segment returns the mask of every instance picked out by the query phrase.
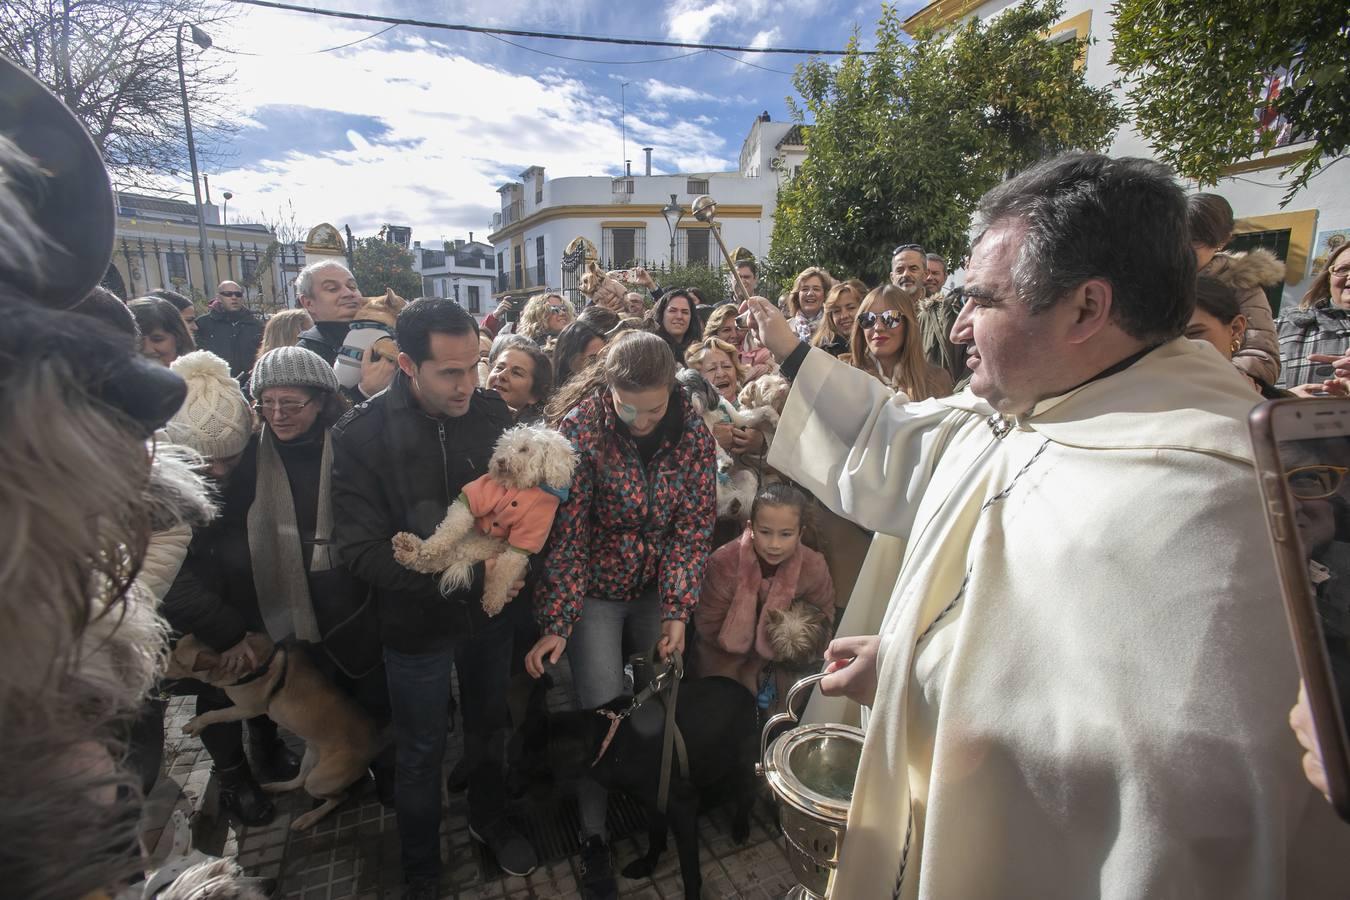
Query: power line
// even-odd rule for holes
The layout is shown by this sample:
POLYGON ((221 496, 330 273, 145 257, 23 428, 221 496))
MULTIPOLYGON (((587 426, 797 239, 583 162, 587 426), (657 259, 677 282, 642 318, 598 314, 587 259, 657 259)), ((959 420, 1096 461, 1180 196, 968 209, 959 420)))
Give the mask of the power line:
POLYGON ((274 57, 284 55, 288 56, 299 55, 315 55, 347 48, 382 35, 399 26, 397 25, 391 25, 376 32, 372 33, 342 44, 313 51, 304 51, 282 54, 265 54, 235 49, 218 45, 218 49, 230 54, 251 57, 274 57))
POLYGON ((743 60, 728 53, 717 50, 711 50, 710 52, 736 63, 758 69, 763 71, 791 76, 795 73, 789 71, 767 67, 743 60))
MULTIPOLYGON (((506 35, 568 41, 637 46, 666 47, 697 50, 718 50, 730 52, 842 56, 850 51, 794 48, 752 47, 744 46, 612 37, 453 24, 310 7, 270 0, 229 0, 240 4, 330 17, 480 34, 506 35)), ((854 51, 864 55, 872 55, 875 51, 854 51)))
POLYGON ((707 51, 697 50, 684 54, 658 58, 639 60, 613 60, 586 58, 558 54, 521 44, 487 32, 486 36, 519 49, 553 58, 575 62, 606 65, 621 65, 646 64, 685 59, 699 55, 707 51))

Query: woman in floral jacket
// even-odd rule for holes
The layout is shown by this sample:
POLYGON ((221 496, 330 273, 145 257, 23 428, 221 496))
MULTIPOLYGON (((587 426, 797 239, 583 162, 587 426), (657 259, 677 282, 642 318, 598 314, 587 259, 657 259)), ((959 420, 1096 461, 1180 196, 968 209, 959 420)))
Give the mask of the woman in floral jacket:
MULTIPOLYGON (((654 334, 629 331, 607 347, 602 358, 574 378, 549 406, 549 417, 576 448, 579 460, 568 499, 557 511, 537 601, 543 634, 525 661, 530 674, 540 678, 545 661, 556 663, 566 649, 579 708, 593 708, 622 695, 625 653, 656 649, 661 658, 684 650, 686 625, 698 599, 715 517, 715 444, 703 421, 675 385, 676 362, 666 342, 654 334)), ((612 893, 614 882, 604 830, 607 793, 597 783, 585 781, 578 787, 583 834, 583 890, 612 893)))

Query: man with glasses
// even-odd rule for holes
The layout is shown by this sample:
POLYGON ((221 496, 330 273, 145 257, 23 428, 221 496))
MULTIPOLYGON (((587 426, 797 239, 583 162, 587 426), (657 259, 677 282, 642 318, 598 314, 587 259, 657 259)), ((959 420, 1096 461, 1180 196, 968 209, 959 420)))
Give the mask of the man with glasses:
POLYGON ((852 602, 830 647, 816 714, 837 721, 870 710, 832 895, 850 898, 1146 897, 1169 894, 1196 898, 1344 897, 1350 880, 1350 832, 1302 778, 1299 747, 1286 732, 1299 678, 1287 636, 1247 424, 1254 399, 1249 383, 1211 347, 1183 338, 1194 305, 1196 261, 1190 247, 1184 193, 1170 169, 1151 161, 1072 152, 1026 170, 981 198, 954 337, 969 344, 970 389, 946 398, 904 403, 874 376, 802 344, 766 301, 750 301, 759 334, 793 384, 777 430, 802 439, 772 443, 767 464, 876 537, 852 596, 888 598, 874 619, 852 602))
POLYGON ((246 377, 251 371, 262 338, 264 323, 244 305, 244 290, 237 282, 227 280, 219 284, 215 297, 209 305, 209 313, 196 319, 196 343, 198 348, 210 351, 227 362, 232 376, 236 378, 246 377))

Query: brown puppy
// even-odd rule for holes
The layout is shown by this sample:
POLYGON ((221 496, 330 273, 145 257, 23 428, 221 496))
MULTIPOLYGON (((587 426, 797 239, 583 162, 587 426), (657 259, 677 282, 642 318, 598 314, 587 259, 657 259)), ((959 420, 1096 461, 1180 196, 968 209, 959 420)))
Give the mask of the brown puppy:
POLYGON ((300 773, 292 780, 261 785, 263 789, 274 794, 304 787, 312 797, 325 801, 318 807, 294 820, 292 830, 307 830, 332 811, 346 797, 347 789, 365 773, 383 745, 373 720, 335 686, 315 666, 302 647, 286 644, 275 646, 265 634, 250 634, 246 640, 258 659, 267 661, 264 672, 240 685, 238 676, 222 667, 220 656, 191 635, 184 636, 174 649, 168 669, 169 677, 194 678, 223 689, 235 706, 198 715, 184 725, 183 732, 194 735, 210 724, 242 720, 264 714, 307 742, 300 773))

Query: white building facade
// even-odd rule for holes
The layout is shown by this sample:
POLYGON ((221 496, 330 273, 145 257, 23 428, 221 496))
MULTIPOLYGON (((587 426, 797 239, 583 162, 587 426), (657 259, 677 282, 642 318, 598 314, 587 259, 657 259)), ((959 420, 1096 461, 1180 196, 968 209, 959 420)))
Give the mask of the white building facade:
POLYGON ((497 295, 558 289, 577 299, 577 282, 588 259, 609 270, 640 265, 659 270, 672 264, 724 266, 723 254, 707 225, 694 219, 690 211, 694 199, 707 193, 718 202, 717 220, 725 243, 733 254, 742 249, 761 259, 768 251, 779 186, 805 154, 796 128, 796 144, 782 142, 794 131, 789 123, 772 123, 766 114, 757 118, 741 152, 741 168, 735 172, 668 174, 650 174, 650 153, 642 175, 546 178, 544 168, 535 165, 499 189, 502 212, 494 214, 492 235, 497 295), (679 208, 668 217, 661 211, 679 208))
POLYGON ((492 299, 495 288, 494 250, 491 245, 475 241, 470 231, 468 240, 460 239, 444 242, 441 249, 424 248, 420 242, 412 242, 413 269, 422 277, 423 295, 452 299, 480 320, 495 307, 492 299))
MULTIPOLYGON (((1330 233, 1350 229, 1350 184, 1336 170, 1323 170, 1282 209, 1280 205, 1290 181, 1279 176, 1282 170, 1300 159, 1312 144, 1305 142, 1278 147, 1267 156, 1230 165, 1217 185, 1200 188, 1190 182, 1187 188, 1220 194, 1230 203, 1237 219, 1237 233, 1229 248, 1243 250, 1264 245, 1286 262, 1287 274, 1283 287, 1270 292, 1282 308, 1295 306, 1319 270, 1318 257, 1325 255, 1325 242, 1330 233)), ((1063 19, 1049 30, 1049 39, 1092 38, 1082 61, 1087 81, 1094 86, 1112 86, 1120 75, 1111 63, 1114 33, 1114 17, 1108 0, 1065 0, 1063 19)), ((925 26, 938 27, 971 17, 990 18, 1011 5, 1005 0, 939 0, 913 14, 903 25, 911 34, 925 26)), ((1113 156, 1156 157, 1151 148, 1129 122, 1121 127, 1107 153, 1113 156)), ((1117 88, 1117 101, 1124 102, 1123 91, 1117 88)))

